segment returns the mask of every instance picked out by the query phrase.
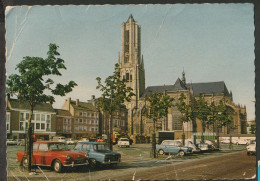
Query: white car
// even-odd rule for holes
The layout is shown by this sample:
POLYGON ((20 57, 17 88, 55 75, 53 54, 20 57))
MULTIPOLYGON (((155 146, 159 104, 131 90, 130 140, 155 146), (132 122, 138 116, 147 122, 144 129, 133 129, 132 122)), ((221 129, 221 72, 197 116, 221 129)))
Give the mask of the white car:
POLYGON ((230 140, 228 139, 224 139, 219 142, 223 143, 227 144, 230 143, 230 140))
POLYGON ((130 147, 130 143, 128 138, 120 138, 118 141, 118 147, 130 147))
POLYGON ((239 145, 249 145, 249 141, 246 139, 235 139, 233 140, 232 138, 232 143, 239 145))
POLYGON ((76 144, 77 142, 78 141, 73 138, 67 138, 66 140, 66 144, 70 145, 71 144, 76 144))
POLYGON ((7 145, 17 145, 17 141, 12 139, 7 139, 6 142, 7 145))
POLYGON ((252 140, 248 146, 246 147, 247 151, 247 155, 252 155, 250 154, 255 155, 256 155, 256 144, 255 140, 252 140))

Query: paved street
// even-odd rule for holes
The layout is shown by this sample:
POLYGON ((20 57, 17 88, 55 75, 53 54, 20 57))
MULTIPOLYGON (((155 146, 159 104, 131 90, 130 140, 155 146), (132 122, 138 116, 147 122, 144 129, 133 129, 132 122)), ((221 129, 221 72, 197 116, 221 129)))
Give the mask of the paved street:
POLYGON ((256 156, 246 156, 245 146, 234 146, 235 150, 229 151, 227 145, 222 145, 223 150, 221 151, 210 152, 194 154, 182 157, 177 157, 166 155, 160 156, 156 159, 150 158, 150 153, 151 145, 145 144, 132 145, 130 148, 119 148, 114 145, 114 150, 122 154, 122 163, 119 164, 117 168, 112 168, 104 167, 93 170, 87 167, 82 169, 69 169, 63 173, 56 173, 50 169, 42 167, 41 170, 36 168, 36 175, 29 176, 27 172, 20 168, 15 155, 17 151, 24 148, 20 146, 8 146, 8 179, 11 180, 68 180, 107 180, 111 179, 116 180, 134 180, 144 179, 149 180, 182 179, 195 179, 199 180, 204 179, 222 179, 226 178, 230 179, 251 178, 255 175, 256 169, 256 156))

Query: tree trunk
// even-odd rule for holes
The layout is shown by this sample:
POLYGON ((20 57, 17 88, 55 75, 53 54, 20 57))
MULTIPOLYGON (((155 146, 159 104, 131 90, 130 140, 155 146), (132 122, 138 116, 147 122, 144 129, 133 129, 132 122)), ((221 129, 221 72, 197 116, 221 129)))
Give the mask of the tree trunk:
POLYGON ((204 138, 205 126, 205 122, 203 120, 202 125, 202 131, 201 140, 204 144, 204 138))
POLYGON ((28 124, 27 137, 27 141, 26 145, 27 145, 26 149, 27 153, 28 167, 29 168, 27 168, 30 173, 31 169, 31 165, 32 149, 32 131, 33 129, 31 125, 31 121, 33 113, 33 108, 31 108, 29 115, 28 124))
POLYGON ((113 112, 109 113, 109 130, 108 141, 108 145, 111 151, 113 150, 113 141, 112 143, 113 139, 112 141, 113 137, 113 129, 112 125, 113 127, 112 117, 112 113, 113 112))
POLYGON ((153 158, 156 158, 156 141, 155 137, 156 133, 155 135, 156 127, 156 121, 157 120, 153 119, 153 127, 152 142, 152 152, 153 158))

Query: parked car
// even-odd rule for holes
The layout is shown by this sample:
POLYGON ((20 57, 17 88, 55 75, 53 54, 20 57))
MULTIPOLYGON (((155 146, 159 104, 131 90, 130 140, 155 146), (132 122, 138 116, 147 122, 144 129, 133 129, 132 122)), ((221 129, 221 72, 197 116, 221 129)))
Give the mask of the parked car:
POLYGON ((212 150, 212 149, 211 145, 204 142, 204 144, 202 141, 198 140, 196 140, 196 146, 202 151, 208 151, 212 150))
POLYGON ((105 142, 105 139, 101 136, 96 138, 96 142, 105 142))
POLYGON ((224 139, 220 141, 221 143, 228 144, 230 143, 230 140, 228 139, 224 139))
POLYGON ((66 138, 66 144, 71 145, 72 144, 76 144, 77 142, 77 140, 73 138, 66 138))
POLYGON ((97 142, 78 142, 75 147, 74 150, 76 151, 80 151, 88 154, 89 163, 90 167, 94 168, 95 167, 99 165, 108 165, 115 166, 119 163, 121 162, 121 155, 120 153, 112 152, 105 143, 97 142))
POLYGON ((255 140, 251 140, 249 145, 246 147, 247 151, 247 155, 256 155, 256 141, 255 140))
POLYGON ((212 151, 217 150, 219 149, 216 142, 211 140, 204 140, 204 144, 205 143, 211 146, 209 147, 212 151))
POLYGON ((176 140, 164 140, 159 146, 157 143, 156 148, 156 152, 157 150, 158 154, 162 155, 166 153, 178 154, 180 156, 184 156, 186 154, 192 153, 192 148, 190 147, 184 146, 183 147, 181 142, 176 140))
POLYGON ((82 137, 84 138, 80 138, 80 139, 76 141, 81 142, 89 142, 90 141, 89 138, 85 137, 82 137))
POLYGON ((246 139, 232 139, 232 143, 238 145, 249 145, 250 141, 246 139))
MULTIPOLYGON (((85 153, 73 151, 69 151, 69 149, 66 144, 61 142, 55 141, 38 141, 33 143, 33 151, 31 161, 32 159, 32 165, 36 165, 47 166, 51 167, 57 172, 62 172, 63 168, 66 167, 71 167, 88 165, 88 161, 87 154, 85 153)), ((25 151, 18 151, 17 154, 17 159, 19 163, 20 161, 20 165, 26 167, 28 163, 27 157, 25 151)))
MULTIPOLYGON (((192 148, 192 152, 195 153, 196 152, 200 152, 200 150, 190 139, 186 139, 185 141, 185 145, 183 146, 187 146, 192 148)), ((179 141, 182 143, 182 140, 176 140, 179 141)))
POLYGON ((25 139, 18 139, 17 141, 17 145, 20 146, 24 146, 25 144, 25 139))
POLYGON ((52 139, 52 141, 56 141, 65 143, 66 142, 66 138, 62 136, 54 136, 52 139))
POLYGON ((128 138, 120 138, 118 141, 118 147, 130 147, 130 143, 128 138))
POLYGON ((7 139, 6 142, 7 145, 17 145, 17 141, 12 139, 7 139))

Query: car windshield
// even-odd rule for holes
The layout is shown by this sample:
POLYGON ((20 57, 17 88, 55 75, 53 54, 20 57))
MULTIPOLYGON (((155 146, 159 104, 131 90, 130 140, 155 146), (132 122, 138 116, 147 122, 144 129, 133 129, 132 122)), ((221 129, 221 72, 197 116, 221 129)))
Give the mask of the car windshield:
POLYGON ((120 139, 120 141, 130 141, 126 138, 124 139, 120 139))
POLYGON ((49 150, 54 151, 62 151, 69 150, 69 149, 66 144, 62 143, 50 143, 49 146, 49 150))
POLYGON ((102 151, 100 152, 105 151, 109 151, 110 150, 106 144, 94 144, 93 147, 94 150, 97 151, 102 151))

